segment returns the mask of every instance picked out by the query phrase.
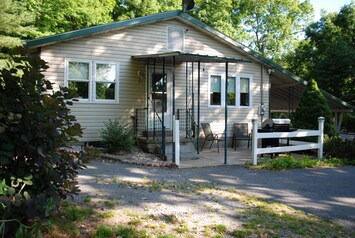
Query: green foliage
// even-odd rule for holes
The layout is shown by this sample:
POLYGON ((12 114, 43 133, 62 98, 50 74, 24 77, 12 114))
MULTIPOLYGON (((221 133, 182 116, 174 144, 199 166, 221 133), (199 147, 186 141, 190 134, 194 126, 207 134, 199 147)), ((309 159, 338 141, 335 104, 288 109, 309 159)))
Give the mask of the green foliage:
POLYGON ((286 59, 288 68, 299 76, 307 80, 314 78, 317 82, 319 87, 343 100, 348 102, 353 105, 355 104, 355 44, 355 5, 353 1, 350 4, 343 6, 339 13, 334 13, 324 14, 320 20, 308 26, 306 30, 306 39, 301 42, 294 53, 290 53, 286 59))
POLYGON ((114 227, 105 225, 100 225, 98 228, 94 237, 96 238, 111 237, 131 238, 144 238, 149 237, 147 232, 144 230, 140 230, 140 231, 133 227, 129 227, 119 226, 114 227))
MULTIPOLYGON (((24 53, 20 58, 14 58, 15 67, 10 70, 0 69, 0 175, 2 179, 0 187, 0 220, 15 220, 26 225, 37 219, 42 219, 48 216, 61 199, 78 192, 76 177, 78 169, 83 168, 79 160, 75 155, 59 148, 64 148, 69 142, 76 141, 76 137, 81 135, 82 131, 74 116, 70 115, 67 105, 72 103, 71 99, 73 94, 64 88, 59 91, 54 92, 51 83, 44 78, 40 71, 47 68, 45 62, 36 57, 30 58, 24 53)), ((5 233, 11 230, 13 231, 19 227, 17 222, 7 222, 5 233)))
POLYGON ((326 137, 324 141, 324 152, 327 157, 334 157, 348 161, 351 164, 355 165, 355 141, 344 141, 339 137, 326 137))
POLYGON ((271 170, 281 170, 301 168, 307 168, 328 167, 336 167, 345 166, 353 163, 345 160, 330 157, 322 159, 318 159, 310 158, 306 156, 303 156, 299 159, 294 157, 290 155, 285 156, 279 156, 273 159, 267 158, 262 160, 255 166, 250 164, 246 164, 245 166, 252 169, 271 170))
POLYGON ((117 119, 113 120, 109 120, 109 122, 105 123, 105 128, 101 130, 101 136, 103 139, 104 146, 108 151, 109 152, 117 152, 123 150, 129 150, 133 149, 134 145, 134 136, 133 131, 131 127, 128 123, 123 120, 122 121, 117 119))
POLYGON ((103 1, 95 0, 53 0, 49 1, 31 0, 26 0, 27 6, 30 12, 36 16, 35 21, 35 26, 45 35, 49 35, 88 27, 106 23, 112 22, 111 13, 116 3, 115 0, 107 0, 103 1))
POLYGON ((89 209, 83 209, 78 207, 74 205, 69 205, 69 206, 65 208, 65 212, 63 214, 65 217, 71 221, 82 221, 90 215, 94 214, 93 213, 93 210, 89 209))
POLYGON ((265 56, 276 60, 280 59, 280 56, 292 47, 297 38, 299 32, 304 29, 311 19, 311 15, 313 12, 313 8, 309 1, 289 0, 281 0, 277 1, 273 0, 251 0, 247 1, 241 0, 236 0, 234 8, 236 12, 236 17, 239 17, 241 22, 238 25, 243 27, 244 32, 248 33, 247 42, 251 47, 265 56))
POLYGON ((355 113, 345 113, 343 119, 342 123, 342 127, 341 129, 346 132, 351 132, 355 133, 355 113))
POLYGON ((39 33, 33 25, 34 21, 34 15, 28 12, 23 2, 14 0, 0 0, 0 60, 0 69, 6 67, 6 63, 10 61, 11 63, 11 54, 17 47, 21 46, 21 39, 27 39, 35 37, 39 35, 39 33))
POLYGON ((334 135, 334 127, 332 121, 332 115, 330 109, 324 96, 319 89, 315 80, 310 80, 302 96, 294 114, 293 122, 293 126, 297 128, 308 129, 318 129, 318 117, 324 117, 325 121, 324 132, 329 135, 334 135))
POLYGON ((243 30, 240 26, 240 18, 235 9, 236 9, 232 1, 230 0, 214 1, 196 0, 195 3, 199 8, 199 11, 195 11, 191 12, 192 15, 201 21, 218 30, 222 32, 232 38, 240 40, 245 38, 247 36, 243 31, 243 30))

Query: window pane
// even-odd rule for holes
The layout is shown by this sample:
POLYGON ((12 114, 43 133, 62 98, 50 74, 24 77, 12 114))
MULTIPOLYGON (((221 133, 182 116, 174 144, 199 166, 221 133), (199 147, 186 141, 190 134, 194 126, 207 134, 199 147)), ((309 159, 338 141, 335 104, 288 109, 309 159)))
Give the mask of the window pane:
POLYGON ((213 105, 221 105, 221 77, 219 76, 211 76, 210 81, 210 104, 213 105))
POLYGON ((78 94, 79 95, 78 98, 87 99, 88 99, 89 83, 85 82, 81 82, 69 81, 68 84, 68 88, 76 91, 78 94))
POLYGON ((103 81, 114 82, 116 79, 116 64, 96 64, 96 81, 103 81))
POLYGON ((69 62, 69 79, 72 80, 89 80, 89 63, 79 62, 69 62))
POLYGON ((164 86, 164 92, 166 92, 167 78, 165 74, 164 79, 163 78, 163 74, 152 74, 152 92, 162 92, 164 86), (164 85, 163 84, 164 82, 164 85))
POLYGON ((249 78, 240 78, 240 89, 241 93, 249 93, 249 78))
POLYGON ((228 80, 228 93, 227 95, 228 99, 227 97, 228 105, 229 105, 235 106, 236 104, 236 99, 235 101, 236 97, 235 98, 236 94, 236 91, 235 93, 236 87, 236 78, 234 77, 229 77, 228 80))
POLYGON ((115 98, 115 83, 96 83, 96 99, 103 99, 114 100, 115 98))
POLYGON ((249 88, 249 78, 241 78, 240 81, 240 105, 243 106, 249 106, 249 93, 250 95, 249 88))

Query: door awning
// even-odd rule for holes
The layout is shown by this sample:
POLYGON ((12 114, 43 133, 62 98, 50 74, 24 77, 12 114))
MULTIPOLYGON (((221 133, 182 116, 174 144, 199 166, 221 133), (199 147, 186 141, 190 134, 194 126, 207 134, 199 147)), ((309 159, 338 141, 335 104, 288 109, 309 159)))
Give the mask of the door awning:
POLYGON ((186 53, 178 51, 171 51, 173 52, 168 52, 155 54, 143 55, 138 55, 132 56, 133 59, 142 60, 153 59, 158 60, 162 60, 163 58, 168 61, 172 61, 173 57, 174 58, 176 63, 187 62, 196 62, 217 63, 224 63, 228 62, 235 63, 252 63, 252 60, 239 58, 215 56, 205 55, 186 53))

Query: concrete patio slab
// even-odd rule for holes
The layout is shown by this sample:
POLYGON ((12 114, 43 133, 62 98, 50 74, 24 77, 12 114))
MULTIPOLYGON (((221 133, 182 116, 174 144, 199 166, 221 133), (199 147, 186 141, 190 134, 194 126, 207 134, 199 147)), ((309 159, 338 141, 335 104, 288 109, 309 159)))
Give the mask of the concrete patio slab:
POLYGON ((213 167, 218 166, 235 165, 239 165, 243 164, 248 161, 251 161, 251 149, 243 148, 238 148, 235 150, 232 148, 228 148, 227 153, 227 163, 225 163, 225 157, 224 159, 225 154, 224 149, 220 149, 218 154, 217 149, 213 148, 210 150, 205 150, 201 151, 198 155, 194 154, 194 155, 186 153, 187 154, 181 154, 181 159, 180 168, 192 168, 213 167))

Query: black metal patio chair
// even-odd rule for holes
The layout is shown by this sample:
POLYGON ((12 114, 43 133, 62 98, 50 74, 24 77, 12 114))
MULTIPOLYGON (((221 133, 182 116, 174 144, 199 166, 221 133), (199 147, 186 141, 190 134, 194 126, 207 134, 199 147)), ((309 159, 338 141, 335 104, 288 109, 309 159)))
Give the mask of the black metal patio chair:
POLYGON ((234 148, 235 151, 236 149, 237 140, 247 140, 248 142, 247 147, 249 150, 251 139, 251 134, 249 134, 248 127, 248 123, 234 123, 233 130, 233 136, 232 145, 234 148))
POLYGON ((201 152, 207 140, 211 142, 209 149, 211 149, 212 145, 213 145, 214 141, 217 141, 218 154, 219 152, 219 142, 221 141, 225 141, 225 137, 224 133, 222 134, 217 134, 213 133, 209 123, 201 123, 202 128, 205 136, 205 139, 203 144, 201 148, 201 152))

